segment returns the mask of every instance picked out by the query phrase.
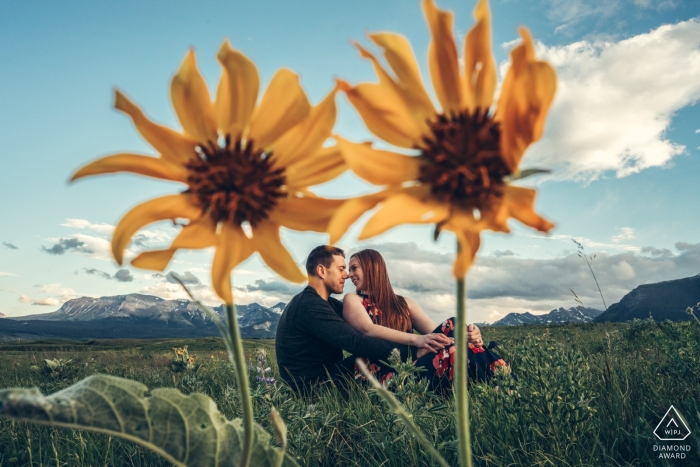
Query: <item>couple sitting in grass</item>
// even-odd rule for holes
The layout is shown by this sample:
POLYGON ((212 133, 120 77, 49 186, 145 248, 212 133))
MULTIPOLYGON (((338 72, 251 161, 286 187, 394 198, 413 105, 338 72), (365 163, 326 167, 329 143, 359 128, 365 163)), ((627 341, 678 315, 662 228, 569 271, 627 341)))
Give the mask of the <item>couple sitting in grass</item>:
MULTIPOLYGON (((393 369, 384 364, 393 349, 398 349, 404 361, 411 355, 417 367, 427 370, 422 375, 430 380, 430 388, 440 393, 450 389, 454 373, 455 349, 453 335, 455 319, 451 318, 437 326, 413 299, 396 295, 391 286, 383 257, 376 251, 368 248, 351 255, 347 268, 344 253, 341 249, 329 246, 319 246, 312 250, 307 259, 308 286, 291 300, 281 316, 276 335, 276 352, 280 374, 293 389, 304 390, 323 382, 341 383, 348 378, 363 378, 356 365, 356 359, 361 358, 377 379, 384 383, 393 377, 393 369), (342 302, 329 295, 342 293, 347 278, 354 282, 356 293, 347 293, 342 302), (353 356, 343 359, 343 350, 350 352, 353 356)), ((478 326, 468 325, 469 376, 473 380, 485 380, 492 376, 497 366, 506 365, 504 361, 484 346, 478 326)))

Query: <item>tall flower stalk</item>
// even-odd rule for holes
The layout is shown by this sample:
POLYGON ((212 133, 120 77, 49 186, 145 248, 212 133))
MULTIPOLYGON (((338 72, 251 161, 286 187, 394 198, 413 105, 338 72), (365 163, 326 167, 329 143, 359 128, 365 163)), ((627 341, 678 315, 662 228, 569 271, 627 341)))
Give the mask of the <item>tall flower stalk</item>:
POLYGON ((116 91, 115 107, 130 116, 139 133, 158 151, 158 156, 124 153, 103 157, 80 168, 70 180, 106 173, 127 172, 177 182, 187 187, 181 192, 147 201, 133 208, 117 223, 112 240, 112 252, 117 262, 122 265, 128 244, 135 233, 146 225, 160 220, 187 221, 167 249, 140 252, 131 262, 132 266, 161 271, 165 269, 178 249, 215 248, 211 272, 212 287, 225 304, 227 327, 221 324, 238 381, 245 433, 241 465, 249 465, 253 446, 253 410, 242 343, 235 313, 230 274, 236 266, 257 251, 271 269, 290 281, 303 282, 305 276, 281 242, 279 227, 324 232, 334 211, 344 201, 320 198, 309 191, 309 186, 328 182, 346 169, 344 160, 337 147, 323 147, 336 121, 335 88, 316 107, 310 104, 296 74, 287 69, 278 70, 258 103, 259 77, 255 64, 224 41, 217 58, 223 69, 214 101, 197 67, 194 51, 190 50, 171 83, 171 99, 183 132, 177 131, 153 122, 120 91, 116 91))
POLYGON ((362 229, 359 239, 373 237, 401 224, 433 224, 435 240, 445 229, 456 235, 458 247, 452 271, 457 283, 457 365, 454 389, 456 399, 460 463, 471 466, 467 393, 466 292, 465 276, 479 248, 481 230, 509 232, 508 221, 511 217, 540 231, 548 232, 554 225, 534 212, 535 190, 511 185, 514 181, 542 171, 537 169, 519 170, 520 162, 528 146, 541 138, 547 113, 556 89, 556 74, 550 65, 536 58, 533 41, 527 29, 520 28, 522 42, 512 50, 510 66, 503 81, 498 102, 494 103, 497 80, 496 64, 491 52, 491 27, 488 0, 479 0, 474 11, 476 23, 466 36, 461 64, 452 28, 452 12, 438 9, 433 0, 423 0, 423 9, 432 37, 428 52, 428 67, 438 104, 433 103, 423 83, 410 43, 401 35, 386 32, 369 34, 369 39, 381 49, 392 73, 388 72, 377 56, 360 44, 356 44, 362 58, 370 61, 378 77, 378 82, 352 85, 340 79, 338 84, 371 132, 390 145, 413 151, 414 155, 376 149, 365 143, 357 144, 336 136, 338 146, 349 168, 362 178, 382 188, 379 192, 347 201, 335 213, 329 225, 330 241, 335 242, 365 211, 378 207, 362 229))

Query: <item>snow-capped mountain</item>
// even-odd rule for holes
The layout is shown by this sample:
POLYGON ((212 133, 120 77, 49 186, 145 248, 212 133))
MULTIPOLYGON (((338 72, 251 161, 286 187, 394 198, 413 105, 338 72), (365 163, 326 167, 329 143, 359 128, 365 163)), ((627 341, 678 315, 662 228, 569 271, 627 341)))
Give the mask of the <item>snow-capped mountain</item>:
MULTIPOLYGON (((49 313, 5 319, 0 330, 0 339, 15 336, 25 338, 50 336, 71 338, 120 337, 147 338, 156 337, 199 337, 219 334, 210 316, 203 312, 196 303, 189 300, 168 300, 140 293, 96 298, 83 297, 67 301, 59 310, 49 313)), ((270 308, 254 303, 236 306, 236 313, 242 338, 273 338, 283 309, 287 304, 279 303, 270 308)), ((221 305, 212 309, 217 314, 224 319, 226 309, 221 305)))
POLYGON ((603 311, 581 306, 577 306, 568 309, 560 308, 553 310, 546 314, 540 315, 535 315, 529 312, 523 313, 510 313, 503 318, 489 325, 491 326, 508 326, 528 324, 552 324, 567 323, 571 322, 576 323, 592 322, 594 318, 600 315, 603 311))

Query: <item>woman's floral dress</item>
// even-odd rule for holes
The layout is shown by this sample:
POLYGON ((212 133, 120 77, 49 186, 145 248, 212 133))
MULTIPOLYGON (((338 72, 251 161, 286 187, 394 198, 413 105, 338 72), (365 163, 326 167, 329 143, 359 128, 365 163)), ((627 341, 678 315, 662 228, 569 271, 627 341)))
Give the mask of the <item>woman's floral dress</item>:
MULTIPOLYGON (((430 388, 438 393, 451 389, 454 376, 455 353, 457 348, 450 344, 436 353, 430 352, 414 361, 415 365, 427 369, 421 375, 430 380, 430 388)), ((469 379, 473 381, 486 381, 494 376, 497 368, 502 367, 510 371, 507 363, 490 349, 468 343, 468 371, 469 379)), ((362 358, 363 361, 375 378, 385 385, 393 378, 395 374, 392 368, 380 362, 362 358)), ((363 305, 374 322, 381 324, 381 310, 376 309, 366 295, 360 295, 363 299, 363 305)), ((454 337, 455 317, 446 320, 435 329, 432 333, 442 333, 449 337, 454 337)), ((360 370, 356 366, 355 373, 355 379, 365 379, 360 370)), ((413 332, 412 329, 406 332, 413 332)))

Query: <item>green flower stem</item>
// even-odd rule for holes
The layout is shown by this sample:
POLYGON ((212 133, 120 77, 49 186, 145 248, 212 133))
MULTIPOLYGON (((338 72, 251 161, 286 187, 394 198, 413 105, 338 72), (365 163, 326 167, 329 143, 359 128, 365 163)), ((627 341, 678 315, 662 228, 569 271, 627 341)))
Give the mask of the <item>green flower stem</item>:
POLYGON ((236 372, 240 397, 242 408, 242 415, 244 432, 244 436, 240 467, 249 467, 251 459, 254 439, 253 434, 254 420, 252 400, 250 390, 242 341, 233 304, 226 304, 226 310, 233 352, 229 356, 236 372))
POLYGON ((455 331, 456 361, 454 371, 453 389, 456 400, 456 415, 458 446, 460 465, 464 467, 472 467, 472 459, 469 426, 469 414, 467 380, 467 364, 468 358, 467 341, 466 292, 466 281, 463 277, 457 279, 457 305, 455 331))

